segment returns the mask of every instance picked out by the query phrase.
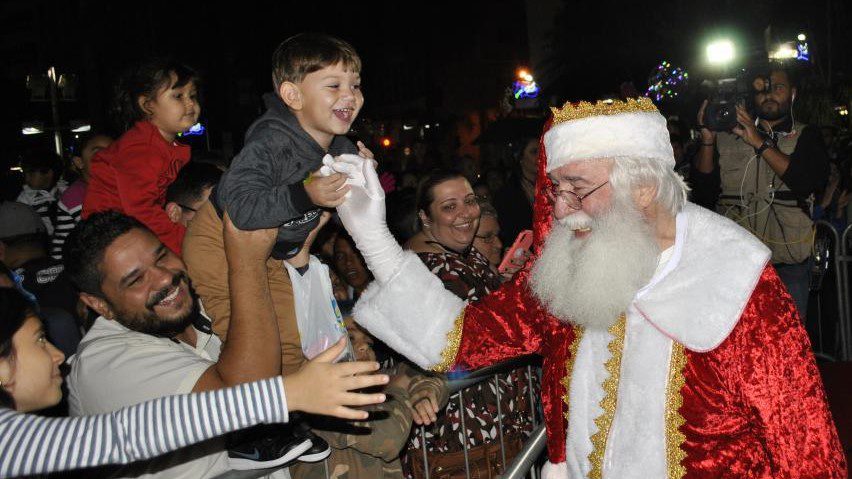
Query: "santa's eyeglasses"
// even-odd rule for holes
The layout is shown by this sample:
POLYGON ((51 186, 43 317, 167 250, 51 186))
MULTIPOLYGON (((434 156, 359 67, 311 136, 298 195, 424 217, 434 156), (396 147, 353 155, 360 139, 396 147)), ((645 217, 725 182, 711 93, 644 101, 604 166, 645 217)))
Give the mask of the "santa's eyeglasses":
POLYGON ((570 209, 579 210, 582 208, 582 200, 589 196, 596 191, 607 184, 609 183, 606 180, 605 182, 595 187, 583 195, 579 195, 572 191, 564 190, 560 190, 558 185, 555 184, 546 190, 547 198, 553 203, 555 203, 557 199, 563 200, 570 209))

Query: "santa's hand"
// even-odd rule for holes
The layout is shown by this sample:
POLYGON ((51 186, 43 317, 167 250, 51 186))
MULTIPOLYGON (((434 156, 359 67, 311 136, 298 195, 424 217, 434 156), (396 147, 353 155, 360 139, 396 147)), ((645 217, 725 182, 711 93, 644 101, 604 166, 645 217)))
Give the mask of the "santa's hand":
MULTIPOLYGON (((344 226, 352 237, 377 281, 386 282, 392 278, 401 264, 403 251, 388 229, 386 223, 385 195, 376 172, 372 161, 361 159, 357 166, 364 180, 364 185, 351 185, 350 196, 336 209, 344 226)), ((349 158, 344 161, 343 157, 348 155, 341 155, 334 165, 335 171, 351 168, 343 166, 344 162, 354 167, 355 159, 349 158)))
POLYGON ((372 161, 357 155, 349 154, 344 154, 334 158, 334 161, 328 164, 334 172, 342 173, 347 176, 346 185, 366 187, 366 182, 363 171, 363 163, 372 161))

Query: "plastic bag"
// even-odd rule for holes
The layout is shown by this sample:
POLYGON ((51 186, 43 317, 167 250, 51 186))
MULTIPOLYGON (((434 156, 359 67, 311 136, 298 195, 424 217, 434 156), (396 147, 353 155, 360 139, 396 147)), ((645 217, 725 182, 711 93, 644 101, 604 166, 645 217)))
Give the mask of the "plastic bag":
POLYGON ((285 261, 283 262, 291 280, 294 297, 295 309, 300 338, 303 352, 306 358, 312 359, 316 356, 336 343, 341 336, 346 337, 347 345, 346 350, 334 361, 354 361, 354 354, 340 310, 334 297, 328 267, 313 256, 310 257, 308 270, 302 276, 295 268, 285 261))

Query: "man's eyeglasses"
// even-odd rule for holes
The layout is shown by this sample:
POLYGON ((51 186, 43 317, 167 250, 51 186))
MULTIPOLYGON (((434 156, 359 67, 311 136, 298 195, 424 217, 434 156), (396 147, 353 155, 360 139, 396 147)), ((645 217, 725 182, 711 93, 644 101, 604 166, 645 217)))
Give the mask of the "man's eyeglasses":
POLYGON ((560 190, 558 185, 552 185, 546 192, 548 197, 551 202, 555 203, 557 199, 562 199, 570 209, 579 210, 582 208, 582 200, 589 196, 596 191, 608 183, 606 180, 605 182, 595 187, 583 195, 579 195, 572 191, 564 190, 560 190))

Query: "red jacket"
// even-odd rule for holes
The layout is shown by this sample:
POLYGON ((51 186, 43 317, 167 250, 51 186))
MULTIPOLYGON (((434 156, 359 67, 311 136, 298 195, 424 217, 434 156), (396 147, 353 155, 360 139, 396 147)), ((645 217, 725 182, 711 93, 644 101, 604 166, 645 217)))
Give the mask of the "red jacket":
POLYGON ((183 225, 171 221, 164 210, 166 189, 175 179, 179 171, 190 159, 190 147, 177 143, 168 143, 152 123, 145 121, 140 121, 107 148, 97 153, 91 161, 90 176, 82 211, 83 219, 98 211, 116 210, 134 217, 151 229, 166 246, 180 256, 185 229, 183 225))

